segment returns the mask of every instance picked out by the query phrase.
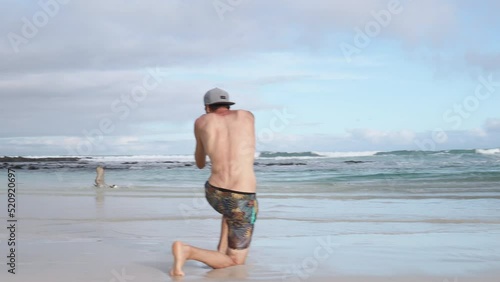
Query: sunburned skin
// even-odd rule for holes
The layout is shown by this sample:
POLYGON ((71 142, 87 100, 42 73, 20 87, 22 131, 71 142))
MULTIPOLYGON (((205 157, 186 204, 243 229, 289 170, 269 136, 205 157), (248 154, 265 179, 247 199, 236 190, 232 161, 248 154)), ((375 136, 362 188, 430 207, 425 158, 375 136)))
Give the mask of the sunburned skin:
MULTIPOLYGON (((194 260, 202 262, 215 269, 244 264, 247 258, 254 225, 258 210, 258 204, 256 196, 256 179, 254 171, 255 145, 255 136, 254 117, 252 113, 242 110, 230 110, 227 103, 219 107, 205 107, 206 113, 198 118, 195 122, 195 137, 196 141, 195 158, 197 167, 201 169, 206 166, 206 155, 211 160, 211 174, 205 187, 207 199, 213 208, 222 215, 220 240, 216 251, 202 249, 177 241, 172 244, 172 251, 174 262, 170 274, 172 276, 184 276, 183 266, 187 260, 194 260)), ((217 89, 213 89, 215 95, 205 94, 205 101, 212 99, 224 99, 229 100, 227 92, 217 89)))
POLYGON ((210 158, 211 164, 211 175, 209 179, 209 183, 215 186, 231 190, 254 193, 256 189, 256 180, 253 168, 255 153, 254 117, 250 112, 241 110, 233 111, 219 108, 219 112, 206 114, 197 119, 195 125, 195 133, 197 141, 201 145, 199 149, 202 156, 204 152, 210 158))

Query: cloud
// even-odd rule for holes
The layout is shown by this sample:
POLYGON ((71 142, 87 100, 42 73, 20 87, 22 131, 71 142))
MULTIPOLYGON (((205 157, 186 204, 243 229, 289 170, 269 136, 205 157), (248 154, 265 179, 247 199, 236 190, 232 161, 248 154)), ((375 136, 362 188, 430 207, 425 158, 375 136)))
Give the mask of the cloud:
POLYGON ((495 119, 491 118, 493 119, 489 119, 486 121, 484 126, 486 131, 489 133, 500 133, 500 119, 495 119))
MULTIPOLYGON (((355 151, 427 150, 465 149, 488 148, 497 148, 500 137, 500 119, 490 119, 485 124, 485 129, 445 131, 446 137, 441 141, 434 140, 432 132, 414 132, 409 130, 391 131, 363 128, 365 129, 348 129, 345 134, 302 134, 274 133, 271 140, 257 140, 257 151, 286 151, 290 152, 311 151, 336 152, 355 151)), ((194 138, 191 131, 165 133, 154 135, 124 135, 102 136, 59 136, 0 138, 0 155, 98 155, 115 154, 119 155, 168 154, 191 154, 194 149, 194 138)))
POLYGON ((400 15, 396 15, 388 28, 390 33, 393 33, 395 37, 400 39, 404 46, 417 47, 423 45, 437 47, 447 45, 450 39, 455 37, 455 33, 458 32, 457 5, 451 1, 442 1, 425 0, 421 1, 402 1, 404 9, 400 15))
POLYGON ((483 128, 476 128, 469 130, 469 134, 470 136, 484 139, 494 138, 498 136, 496 135, 500 135, 500 119, 496 118, 490 118, 485 121, 482 127, 483 128))
POLYGON ((4 138, 0 138, 0 155, 92 155, 137 155, 148 154, 152 155, 173 154, 182 154, 191 153, 194 148, 194 137, 190 135, 183 136, 175 135, 165 134, 154 138, 139 136, 102 136, 98 138, 95 136, 82 136, 78 137, 68 136, 28 137, 4 138))
MULTIPOLYGON (((165 151, 191 150, 191 144, 186 145, 171 135, 168 145, 154 137, 163 134, 192 134, 192 120, 204 112, 201 97, 206 90, 217 86, 226 89, 238 102, 236 106, 256 111, 277 108, 258 91, 263 87, 274 87, 293 84, 293 89, 311 87, 303 82, 348 81, 365 81, 371 78, 363 69, 380 67, 386 63, 381 56, 363 56, 347 68, 338 46, 341 41, 354 38, 356 28, 363 28, 374 19, 373 14, 387 8, 388 0, 243 1, 225 13, 222 21, 211 1, 200 0, 186 1, 179 0, 163 1, 152 0, 136 1, 111 0, 70 1, 59 9, 35 35, 19 45, 19 53, 15 52, 8 36, 12 32, 22 37, 25 20, 32 21, 34 15, 42 10, 37 1, 29 2, 5 0, 7 9, 1 9, 0 42, 0 97, 3 101, 0 119, 7 122, 0 132, 0 147, 7 152, 37 151, 57 153, 69 143, 85 140, 87 133, 98 131, 103 120, 111 121, 112 129, 106 134, 102 145, 96 152, 136 150, 150 151, 152 144, 165 151), (143 81, 149 70, 157 68, 166 73, 160 84, 147 92, 147 96, 139 101, 131 100, 132 93, 143 81)), ((410 47, 441 48, 454 43, 460 26, 457 18, 465 5, 482 6, 466 2, 421 0, 401 2, 404 8, 401 14, 392 16, 391 22, 375 40, 388 41, 410 47)), ((345 140, 381 147, 384 143, 406 146, 414 134, 410 131, 392 132, 373 129, 353 129, 348 132, 349 139, 334 136, 333 141, 339 144, 345 140)), ((467 54, 470 65, 497 70, 497 54, 478 52, 467 54)), ((494 0, 484 4, 486 11, 492 5, 498 5, 494 0)), ((277 136, 288 142, 303 140, 277 136)))
POLYGON ((488 136, 488 134, 485 130, 478 128, 474 129, 469 130, 469 135, 473 137, 483 138, 488 136))
POLYGON ((393 131, 386 131, 371 129, 348 129, 347 132, 349 137, 353 139, 361 140, 366 141, 373 144, 379 144, 388 143, 396 145, 404 145, 411 144, 414 139, 415 139, 416 135, 413 131, 409 130, 393 131))
POLYGON ((446 138, 435 139, 436 135, 432 132, 416 132, 409 130, 381 130, 364 128, 352 129, 347 129, 345 135, 335 134, 312 134, 308 135, 298 134, 277 134, 272 142, 261 144, 258 149, 272 151, 315 151, 334 152, 357 151, 381 151, 404 150, 438 150, 461 149, 492 148, 497 148, 500 139, 499 120, 489 120, 486 124, 492 125, 498 131, 494 131, 481 129, 448 131, 444 132, 446 138))
MULTIPOLYGON (((343 1, 339 0, 283 1, 247 1, 236 7, 221 21, 211 1, 163 1, 147 0, 139 2, 116 0, 104 1, 90 0, 85 2, 73 0, 59 10, 28 44, 19 46, 21 51, 14 57, 8 39, 0 47, 0 55, 5 63, 0 66, 0 73, 64 69, 68 70, 83 69, 115 69, 134 68, 155 65, 169 66, 203 61, 208 64, 224 57, 229 57, 262 51, 278 51, 293 45, 317 48, 330 40, 328 34, 332 32, 354 32, 354 27, 362 27, 374 18, 370 12, 387 9, 388 0, 343 1), (280 11, 276 13, 265 13, 261 11, 280 11)), ((395 18, 388 28, 390 34, 397 39, 414 44, 421 41, 444 39, 455 24, 454 13, 455 8, 452 1, 402 1, 405 10, 399 19, 395 18)), ((0 29, 1 34, 15 33, 21 35, 23 23, 20 19, 24 17, 30 19, 41 8, 34 6, 30 9, 13 1, 11 9, 0 12, 5 23, 0 29)))
POLYGON ((465 55, 465 59, 468 65, 474 67, 478 67, 486 72, 495 72, 500 70, 500 52, 496 53, 485 53, 473 52, 469 52, 465 55))

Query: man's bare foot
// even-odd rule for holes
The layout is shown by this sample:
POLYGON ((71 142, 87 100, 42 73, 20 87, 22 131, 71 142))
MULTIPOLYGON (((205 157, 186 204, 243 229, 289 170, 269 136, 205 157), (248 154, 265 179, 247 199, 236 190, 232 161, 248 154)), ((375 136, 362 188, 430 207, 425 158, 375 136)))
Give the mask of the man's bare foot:
POLYGON ((172 253, 174 257, 174 262, 172 270, 170 271, 170 275, 173 276, 183 276, 185 275, 183 271, 182 272, 182 268, 188 257, 189 253, 189 246, 184 244, 179 241, 177 241, 173 243, 172 248, 172 253))

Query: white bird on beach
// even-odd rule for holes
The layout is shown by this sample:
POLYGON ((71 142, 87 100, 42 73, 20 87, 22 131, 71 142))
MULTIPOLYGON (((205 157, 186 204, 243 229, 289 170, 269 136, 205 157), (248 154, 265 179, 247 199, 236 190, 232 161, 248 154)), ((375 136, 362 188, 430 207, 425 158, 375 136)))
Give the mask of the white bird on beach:
POLYGON ((104 169, 102 166, 98 166, 96 169, 97 176, 96 177, 94 186, 98 188, 118 188, 118 186, 113 184, 114 185, 108 185, 105 183, 104 176, 104 169))

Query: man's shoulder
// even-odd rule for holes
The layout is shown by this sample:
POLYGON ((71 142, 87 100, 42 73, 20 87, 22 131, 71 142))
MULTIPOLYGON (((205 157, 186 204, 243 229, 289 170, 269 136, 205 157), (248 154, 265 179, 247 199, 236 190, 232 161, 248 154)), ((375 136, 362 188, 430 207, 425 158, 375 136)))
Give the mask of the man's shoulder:
POLYGON ((239 115, 249 117, 254 118, 254 116, 252 112, 245 110, 237 110, 233 111, 235 112, 239 115))
POLYGON ((202 125, 206 124, 207 119, 209 116, 208 114, 204 114, 202 115, 195 120, 195 126, 197 127, 204 126, 202 125))

